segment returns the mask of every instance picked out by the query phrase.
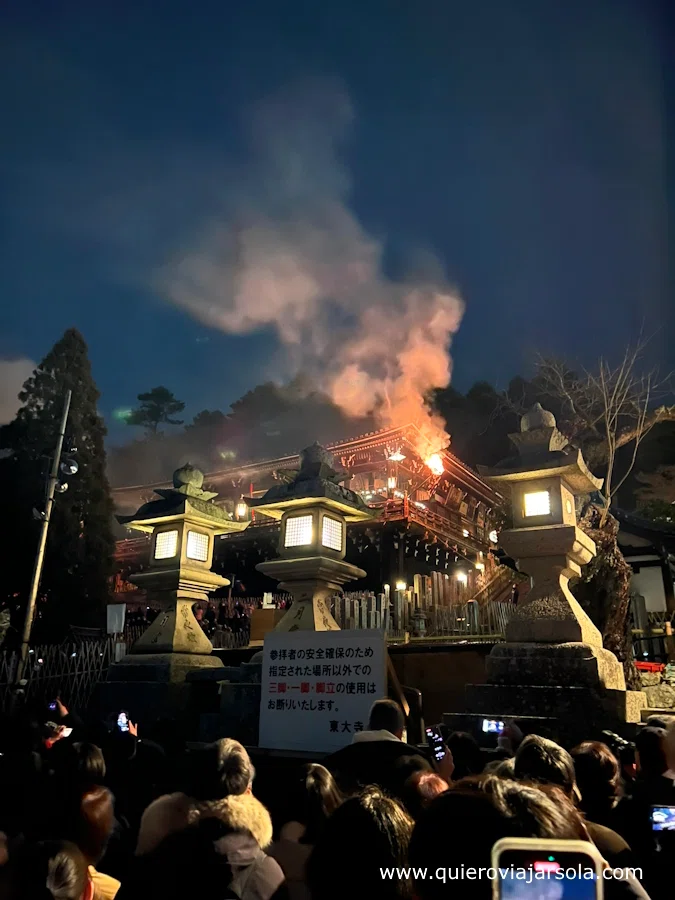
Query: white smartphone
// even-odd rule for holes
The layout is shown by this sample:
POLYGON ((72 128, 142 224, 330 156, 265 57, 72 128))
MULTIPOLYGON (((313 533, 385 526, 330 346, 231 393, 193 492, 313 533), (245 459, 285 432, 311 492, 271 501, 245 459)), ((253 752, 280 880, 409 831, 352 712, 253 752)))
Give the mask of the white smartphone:
POLYGON ((602 900, 604 895, 602 874, 605 864, 596 847, 589 842, 572 840, 546 840, 534 838, 505 838, 496 842, 492 849, 491 865, 497 877, 493 881, 493 900, 602 900))

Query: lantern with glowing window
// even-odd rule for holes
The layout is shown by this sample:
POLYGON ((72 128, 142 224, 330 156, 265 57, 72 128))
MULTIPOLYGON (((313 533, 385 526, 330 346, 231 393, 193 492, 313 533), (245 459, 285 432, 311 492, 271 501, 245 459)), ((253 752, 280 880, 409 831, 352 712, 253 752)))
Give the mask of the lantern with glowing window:
POLYGON ((524 604, 517 611, 506 629, 512 640, 579 641, 602 646, 599 632, 571 594, 568 585, 570 577, 580 575, 582 566, 592 559, 596 552, 594 542, 577 526, 575 496, 600 490, 602 482, 589 471, 579 450, 570 446, 566 438, 558 431, 554 415, 537 404, 521 420, 521 431, 509 437, 518 451, 518 456, 504 461, 496 469, 484 471, 498 488, 508 485, 511 491, 513 527, 501 533, 500 542, 508 554, 518 561, 519 568, 530 576, 533 585, 524 604))
POLYGON ((355 492, 343 486, 342 482, 349 477, 347 472, 337 470, 332 456, 317 443, 300 453, 301 467, 292 482, 273 487, 260 499, 247 498, 247 505, 266 516, 280 520, 279 559, 259 563, 257 570, 279 581, 280 587, 293 595, 293 605, 276 627, 276 631, 317 630, 339 630, 338 626, 330 612, 327 601, 330 596, 340 592, 346 582, 364 577, 366 572, 344 560, 346 549, 346 528, 348 523, 373 519, 373 512, 355 492))
POLYGON ((152 535, 148 569, 130 576, 130 581, 146 591, 150 600, 158 603, 163 610, 130 650, 137 664, 147 655, 149 662, 156 662, 156 654, 169 654, 173 659, 173 668, 183 669, 207 665, 221 666, 219 659, 210 656, 213 647, 195 618, 192 609, 196 602, 207 600, 209 592, 230 583, 227 579, 211 571, 215 537, 221 534, 246 529, 248 522, 234 522, 227 512, 213 502, 217 494, 202 490, 204 474, 189 464, 173 472, 173 488, 155 490, 160 498, 146 503, 133 515, 116 517, 121 524, 152 535))
POLYGON ((511 613, 505 632, 506 641, 494 646, 486 661, 487 684, 467 686, 467 703, 476 714, 498 708, 503 715, 526 715, 550 717, 553 733, 570 735, 574 727, 615 730, 621 722, 638 722, 646 700, 641 692, 627 691, 623 667, 614 654, 603 647, 602 635, 570 591, 569 583, 596 554, 595 542, 577 525, 575 497, 599 492, 603 482, 590 472, 579 449, 571 446, 557 427, 554 415, 537 404, 521 419, 521 431, 509 436, 518 453, 493 468, 480 470, 498 489, 511 488, 513 527, 500 533, 499 541, 508 555, 517 561, 518 569, 530 577, 530 590, 511 613), (586 718, 581 722, 578 713, 582 707, 586 718))

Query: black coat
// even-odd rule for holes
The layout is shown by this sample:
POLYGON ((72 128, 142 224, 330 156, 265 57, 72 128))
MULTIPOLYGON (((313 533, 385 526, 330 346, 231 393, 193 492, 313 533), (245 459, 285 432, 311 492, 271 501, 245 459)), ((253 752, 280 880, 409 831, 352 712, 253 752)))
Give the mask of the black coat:
POLYGON ((393 795, 398 795, 406 778, 415 771, 432 769, 422 750, 401 741, 389 740, 374 740, 350 744, 323 760, 323 764, 330 770, 343 792, 352 793, 367 785, 375 784, 393 795))

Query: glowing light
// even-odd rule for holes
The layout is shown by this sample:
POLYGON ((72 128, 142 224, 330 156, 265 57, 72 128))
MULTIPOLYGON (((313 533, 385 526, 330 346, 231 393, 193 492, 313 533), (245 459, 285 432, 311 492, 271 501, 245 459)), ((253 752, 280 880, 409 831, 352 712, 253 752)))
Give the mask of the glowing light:
POLYGON ((242 520, 247 518, 248 514, 248 505, 242 500, 237 503, 235 510, 235 514, 238 520, 242 520))
POLYGON ((462 584, 466 585, 468 581, 468 577, 466 572, 460 570, 456 574, 456 579, 462 584))
POLYGON ((337 519, 324 515, 322 523, 322 545, 330 549, 337 551, 342 551, 343 523, 337 519))
POLYGON ((484 563, 480 562, 476 562, 478 563, 475 563, 475 569, 479 571, 484 571, 485 567, 484 563))
POLYGON ((418 508, 423 510, 426 509, 426 505, 420 502, 415 501, 414 505, 418 508))
POLYGON ((209 549, 209 538, 207 534, 192 531, 188 531, 186 551, 186 556, 191 559, 204 562, 208 561, 209 549))
POLYGON ((394 462, 399 462, 404 461, 406 457, 401 452, 399 448, 388 456, 388 460, 394 462))
POLYGON ((438 476, 442 475, 444 471, 444 467, 442 459, 440 455, 436 453, 431 455, 426 461, 426 465, 431 471, 434 475, 438 476))
POLYGON ((407 585, 405 581, 400 580, 396 582, 395 587, 397 591, 404 591, 407 589, 407 585))
POLYGON ((113 414, 113 418, 117 420, 126 422, 132 415, 132 408, 121 408, 114 410, 113 414))
POLYGON ((285 541, 285 547, 293 547, 310 545, 313 540, 313 515, 292 516, 286 520, 285 541))
POLYGON ((389 476, 387 481, 387 485, 390 490, 394 490, 397 486, 397 480, 396 476, 389 476))
POLYGON ((493 530, 489 532, 489 541, 492 543, 497 544, 498 542, 498 534, 496 530, 493 530))
POLYGON ((466 529, 463 530, 463 536, 466 537, 464 538, 469 537, 469 531, 466 529))
POLYGON ((157 535, 155 546, 155 552, 154 556, 156 560, 165 559, 170 559, 176 556, 178 541, 178 530, 162 532, 157 535))
POLYGON ((532 517, 550 515, 550 495, 549 491, 539 491, 530 493, 524 494, 524 513, 525 517, 532 517))

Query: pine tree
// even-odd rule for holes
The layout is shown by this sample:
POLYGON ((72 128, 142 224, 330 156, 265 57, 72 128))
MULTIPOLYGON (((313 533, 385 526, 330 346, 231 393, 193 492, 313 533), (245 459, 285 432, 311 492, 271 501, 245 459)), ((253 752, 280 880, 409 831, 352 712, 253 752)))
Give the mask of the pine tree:
POLYGON ((172 419, 172 416, 183 411, 186 403, 178 400, 170 390, 163 386, 158 386, 145 393, 139 394, 137 398, 140 402, 139 406, 129 414, 126 420, 128 425, 139 426, 145 428, 148 435, 153 436, 158 435, 160 424, 183 425, 183 420, 172 419))
POLYGON ((113 507, 107 478, 104 440, 106 429, 97 409, 99 393, 93 380, 85 341, 77 330, 69 329, 46 356, 25 384, 19 398, 23 405, 12 422, 0 429, 0 446, 6 452, 0 464, 0 481, 7 503, 3 512, 8 520, 10 536, 3 578, 6 590, 23 606, 27 598, 38 537, 38 524, 33 510, 44 510, 46 473, 54 451, 66 390, 73 390, 64 448, 80 466, 76 475, 62 477, 68 484, 68 491, 57 494, 51 521, 38 603, 39 628, 64 629, 71 624, 100 624, 108 593, 108 578, 112 571, 114 546, 112 526, 113 507))

